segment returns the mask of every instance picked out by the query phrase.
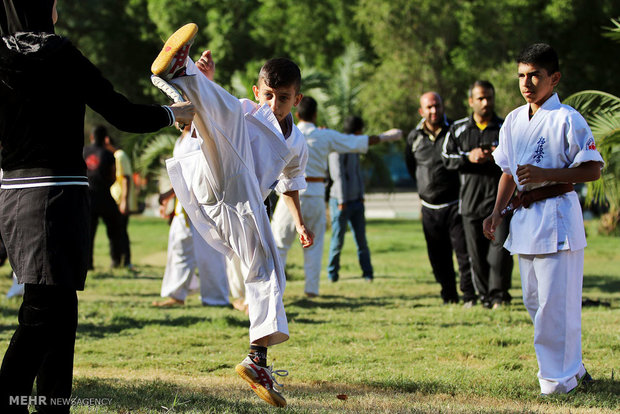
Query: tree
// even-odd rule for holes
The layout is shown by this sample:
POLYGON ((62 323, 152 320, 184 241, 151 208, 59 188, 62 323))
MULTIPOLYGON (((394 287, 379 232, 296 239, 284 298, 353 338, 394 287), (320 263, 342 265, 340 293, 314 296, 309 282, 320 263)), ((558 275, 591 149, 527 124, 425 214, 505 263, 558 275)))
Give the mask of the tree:
MULTIPOLYGON (((582 114, 589 124, 600 152, 606 164, 601 179, 597 181, 588 183, 588 194, 587 203, 595 202, 609 205, 609 212, 604 215, 601 220, 601 230, 606 233, 618 233, 620 221, 620 189, 619 185, 620 173, 620 98, 611 94, 594 90, 587 90, 573 94, 563 102, 572 106, 582 114)), ((610 20, 615 27, 608 28, 604 35, 620 43, 620 22, 614 19, 610 20)))

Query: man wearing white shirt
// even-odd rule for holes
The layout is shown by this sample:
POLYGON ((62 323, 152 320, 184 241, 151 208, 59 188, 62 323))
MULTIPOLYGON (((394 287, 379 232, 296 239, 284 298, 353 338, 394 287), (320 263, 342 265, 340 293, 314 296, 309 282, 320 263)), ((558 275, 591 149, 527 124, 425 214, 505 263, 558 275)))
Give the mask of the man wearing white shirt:
MULTIPOLYGON (((297 114, 299 121, 297 126, 304 135, 308 146, 308 162, 306 166, 305 173, 307 188, 300 191, 300 201, 303 220, 314 232, 314 245, 304 250, 305 294, 309 297, 316 297, 319 293, 319 281, 322 263, 324 236, 326 227, 325 184, 327 173, 328 154, 332 152, 345 153, 366 153, 369 147, 382 141, 397 140, 401 138, 402 132, 397 129, 391 129, 378 136, 345 134, 329 129, 322 129, 315 126, 317 115, 317 103, 312 97, 303 97, 297 108, 297 114)), ((286 264, 287 253, 295 238, 295 229, 292 217, 283 203, 277 203, 272 220, 272 228, 282 263, 286 264)))

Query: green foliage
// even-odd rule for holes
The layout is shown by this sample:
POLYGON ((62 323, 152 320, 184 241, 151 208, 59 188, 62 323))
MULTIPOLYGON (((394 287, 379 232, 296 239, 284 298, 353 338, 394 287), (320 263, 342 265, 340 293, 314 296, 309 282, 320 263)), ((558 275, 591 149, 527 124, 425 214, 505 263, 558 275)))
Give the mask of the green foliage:
POLYGON ((604 36, 609 38, 616 42, 620 43, 620 19, 613 19, 612 17, 611 21, 613 25, 613 27, 606 27, 607 31, 603 34, 604 36))
POLYGON ((164 163, 164 160, 171 157, 173 152, 177 136, 170 134, 158 134, 156 135, 149 135, 143 138, 134 148, 134 154, 136 157, 136 170, 144 177, 158 175, 164 163))
MULTIPOLYGON (((310 2, 283 0, 88 0, 81 1, 61 1, 58 31, 73 40, 88 58, 93 60, 120 91, 137 101, 166 103, 165 99, 149 82, 149 67, 163 42, 175 29, 191 20, 200 28, 191 53, 195 59, 207 48, 212 49, 217 66, 216 81, 240 97, 252 97, 251 88, 261 65, 269 58, 286 55, 300 64, 304 80, 303 93, 313 95, 321 104, 321 122, 339 129, 343 113, 358 112, 366 121, 368 132, 398 127, 408 133, 418 122, 418 96, 433 89, 442 95, 449 118, 457 119, 470 113, 466 98, 468 86, 476 79, 489 79, 496 87, 496 111, 501 117, 522 103, 517 84, 514 58, 525 45, 542 41, 552 44, 558 52, 563 76, 557 92, 562 97, 580 90, 602 89, 618 96, 620 89, 617 74, 620 70, 620 45, 614 42, 620 32, 620 21, 612 19, 612 30, 602 35, 600 28, 609 24, 609 16, 620 16, 620 3, 614 0, 500 0, 493 2, 482 0, 448 0, 441 2, 430 0, 318 0, 310 2)), ((89 112, 89 124, 104 121, 89 112)), ((125 136, 112 130, 124 142, 125 136)))
MULTIPOLYGON (((576 109, 585 117, 589 124, 600 152, 606 164, 600 180, 588 183, 588 203, 593 201, 609 206, 611 216, 617 217, 620 211, 620 189, 619 185, 620 179, 620 98, 604 92, 588 90, 576 93, 567 98, 564 103, 572 106, 576 109)), ((613 231, 618 225, 617 220, 611 223, 613 227, 608 231, 613 231)))

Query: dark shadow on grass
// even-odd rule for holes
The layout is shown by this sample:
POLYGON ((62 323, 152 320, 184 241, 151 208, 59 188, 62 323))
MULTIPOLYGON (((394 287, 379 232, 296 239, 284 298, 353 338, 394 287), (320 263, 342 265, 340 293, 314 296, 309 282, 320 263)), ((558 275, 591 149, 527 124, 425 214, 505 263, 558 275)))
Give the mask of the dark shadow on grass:
MULTIPOLYGON (((197 324, 210 323, 216 324, 220 318, 192 316, 182 316, 170 318, 152 319, 138 319, 125 316, 114 318, 112 322, 104 325, 100 325, 88 322, 79 323, 77 330, 79 336, 86 336, 94 338, 101 338, 111 334, 116 334, 125 330, 132 329, 142 329, 147 326, 189 327, 197 324)), ((249 329, 249 320, 240 319, 230 316, 225 316, 224 319, 227 326, 249 329)))
POLYGON ((288 312, 286 313, 289 323, 308 324, 317 325, 325 323, 325 321, 321 320, 317 320, 299 317, 299 313, 293 312, 288 312))
MULTIPOLYGON (((72 397, 80 401, 88 401, 92 403, 99 403, 99 408, 118 413, 127 413, 135 411, 162 412, 191 412, 212 413, 230 412, 241 413, 273 413, 275 409, 258 400, 256 404, 226 398, 227 393, 216 387, 210 388, 190 388, 169 382, 158 380, 131 380, 92 378, 77 378, 74 383, 72 397)), ((90 408, 97 409, 96 405, 90 408)))
POLYGON ((9 331, 11 332, 16 330, 18 326, 18 324, 7 324, 9 325, 0 324, 0 332, 9 331))
POLYGON ((116 292, 115 291, 114 296, 121 297, 150 297, 154 299, 154 300, 158 300, 162 298, 161 297, 158 293, 159 292, 150 292, 142 293, 134 292, 128 291, 130 292, 116 292))
POLYGON ((600 290, 601 292, 610 293, 615 293, 620 291, 620 279, 614 276, 596 275, 584 275, 583 282, 584 297, 589 297, 593 299, 596 295, 592 293, 587 292, 587 290, 592 289, 600 290))
POLYGON ((303 298, 287 303, 286 306, 295 306, 306 309, 320 308, 327 309, 342 309, 351 311, 368 307, 379 307, 383 308, 402 307, 402 304, 396 305, 396 302, 403 302, 401 301, 414 302, 407 308, 426 307, 438 306, 440 299, 438 299, 436 304, 432 303, 420 303, 420 301, 429 299, 429 295, 394 295, 378 297, 358 297, 354 298, 331 295, 322 295, 316 298, 303 298))
POLYGON ((97 272, 99 271, 90 271, 87 278, 87 284, 89 279, 98 280, 112 279, 123 280, 132 280, 137 281, 141 279, 146 280, 161 280, 163 275, 157 274, 146 274, 138 273, 140 274, 127 273, 117 274, 113 272, 107 271, 97 272))

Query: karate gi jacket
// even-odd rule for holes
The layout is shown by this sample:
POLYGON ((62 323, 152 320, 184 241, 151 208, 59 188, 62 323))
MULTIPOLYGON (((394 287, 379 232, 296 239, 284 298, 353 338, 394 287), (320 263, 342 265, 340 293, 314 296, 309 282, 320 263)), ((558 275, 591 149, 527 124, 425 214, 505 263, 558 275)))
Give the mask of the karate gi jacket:
MULTIPOLYGON (((596 161, 603 165, 603 160, 596 147, 592 133, 584 118, 572 107, 561 104, 557 94, 553 94, 529 120, 529 103, 512 111, 506 118, 500 131, 499 145, 493 153, 495 161, 502 171, 513 176, 514 182, 519 183, 516 175, 517 165, 529 164, 543 168, 574 168, 585 162, 596 161)), ((576 192, 572 192, 533 203, 529 208, 520 208, 514 211, 510 226, 510 234, 503 246, 513 254, 548 254, 563 250, 577 251, 586 247, 586 241, 581 208, 576 192)), ((554 181, 523 186, 517 183, 517 189, 523 191, 554 184, 554 181)))

